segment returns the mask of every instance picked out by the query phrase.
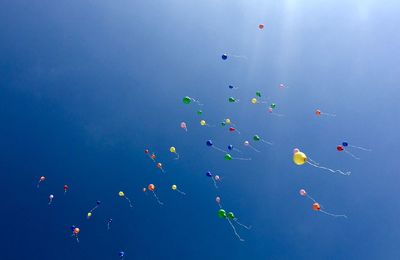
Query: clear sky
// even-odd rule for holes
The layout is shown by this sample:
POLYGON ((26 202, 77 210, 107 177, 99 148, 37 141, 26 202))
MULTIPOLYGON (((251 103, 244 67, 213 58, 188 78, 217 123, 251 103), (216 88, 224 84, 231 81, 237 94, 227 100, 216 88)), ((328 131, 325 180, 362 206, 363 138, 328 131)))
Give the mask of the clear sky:
POLYGON ((396 200, 400 193, 398 171, 399 133, 400 5, 399 1, 214 1, 139 1, 127 0, 31 1, 16 0, 0 2, 0 188, 2 233, 0 259, 64 260, 71 259, 118 259, 119 250, 125 251, 127 259, 396 259, 400 257, 399 205, 396 200), (322 165, 353 172, 350 176, 334 175, 307 165, 297 166, 292 163, 292 150, 296 146, 322 165), (244 224, 253 225, 251 230, 237 228, 245 242, 238 241, 227 221, 217 217, 216 195, 221 197, 224 208, 235 213, 244 224), (230 143, 243 151, 243 157, 252 157, 251 161, 224 161, 223 154, 206 146, 208 138, 223 149, 230 143), (312 211, 310 201, 298 195, 299 188, 304 188, 330 212, 347 214, 348 219, 337 219, 312 211), (258 90, 276 104, 281 117, 269 115, 266 104, 252 105, 249 101, 258 90), (371 148, 372 152, 353 150, 361 159, 357 161, 335 149, 343 141, 371 148), (262 152, 256 153, 242 145, 255 134, 273 142, 273 147, 261 143, 253 144, 262 152), (155 151, 167 172, 163 175, 143 153, 145 147, 155 151), (152 195, 140 191, 150 183, 155 183, 158 196, 166 205, 159 206, 152 195), (242 133, 234 135, 218 123, 228 116, 242 133), (201 100, 203 115, 197 116, 197 104, 184 105, 181 98, 187 95, 201 100), (209 170, 223 177, 217 191, 205 174, 209 170), (81 227, 79 245, 70 235, 70 225, 81 227), (121 189, 134 203, 132 210, 117 194, 121 189), (89 221, 85 217, 97 200, 103 202, 89 221), (318 108, 338 116, 317 118, 313 112, 318 108), (176 146, 181 158, 175 161, 168 148, 176 146), (184 197, 169 188, 175 184, 188 194, 184 197), (38 190, 35 185, 42 174, 48 177, 38 190), (216 127, 199 127, 201 118, 216 127), (181 121, 187 122, 189 132, 184 132, 179 126, 181 121), (233 104, 226 101, 230 95, 241 101, 233 104), (46 204, 50 193, 55 195, 53 205, 46 204), (111 230, 107 232, 107 220, 114 219, 111 230), (228 53, 228 61, 221 60, 221 53, 228 53), (71 188, 63 196, 63 184, 71 188), (240 88, 233 90, 228 89, 229 83, 240 88), (260 23, 266 24, 264 30, 257 29, 260 23), (279 83, 283 83, 289 88, 279 89, 279 83))

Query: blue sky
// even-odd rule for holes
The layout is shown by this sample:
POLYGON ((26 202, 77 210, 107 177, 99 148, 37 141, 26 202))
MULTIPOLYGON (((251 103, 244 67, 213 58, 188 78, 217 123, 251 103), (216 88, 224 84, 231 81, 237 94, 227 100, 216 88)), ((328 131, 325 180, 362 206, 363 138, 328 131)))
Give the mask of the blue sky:
POLYGON ((1 259, 118 259, 118 251, 125 250, 127 259, 251 259, 397 259, 400 254, 398 243, 400 236, 397 226, 400 209, 394 200, 398 196, 397 155, 399 151, 398 131, 400 52, 398 31, 400 4, 395 1, 264 1, 98 1, 3 1, 0 10, 0 140, 1 154, 0 159, 3 236, 1 259), (237 240, 227 222, 218 218, 214 199, 219 194, 225 209, 234 212, 242 222, 254 226, 251 230, 238 229, 245 242, 237 240), (352 176, 333 175, 307 165, 297 166, 292 163, 292 150, 298 147, 313 159, 329 167, 352 171, 352 176), (252 161, 224 161, 222 155, 204 144, 209 138, 221 147, 233 143, 252 161), (335 219, 312 211, 310 202, 297 194, 303 187, 329 211, 346 214, 349 219, 335 219), (258 89, 275 103, 284 117, 272 117, 264 105, 254 106, 249 101, 258 89), (370 153, 353 150, 362 158, 358 161, 336 151, 336 145, 344 141, 373 149, 370 153), (256 133, 275 145, 254 144, 262 153, 249 151, 241 144, 256 133), (144 148, 155 150, 167 173, 162 175, 143 153, 144 148), (182 105, 182 97, 186 95, 200 99, 204 103, 202 116, 196 115, 197 105, 182 105), (236 124, 242 135, 233 135, 217 124, 227 116, 236 124), (161 208, 151 196, 142 193, 141 188, 154 182, 158 196, 166 204, 161 208), (217 191, 204 173, 209 170, 223 176, 217 191), (73 223, 81 228, 79 245, 70 237, 69 228, 73 223), (103 203, 89 222, 84 217, 98 199, 103 203), (316 117, 313 113, 316 108, 337 114, 336 118, 316 117), (121 189, 134 202, 133 210, 116 195, 121 189), (181 155, 181 160, 174 160, 168 150, 173 144, 181 155), (172 183, 188 194, 183 197, 169 189, 172 183), (221 61, 221 53, 247 56, 221 61), (39 190, 34 186, 41 175, 48 177, 39 190), (217 127, 201 128, 198 122, 202 119, 217 127), (187 121, 189 131, 185 133, 178 127, 181 121, 187 121), (50 208, 46 199, 51 192, 56 196, 50 208), (111 231, 105 229, 109 217, 114 219, 111 231), (234 104, 226 102, 230 95, 241 101, 234 104), (71 186, 67 196, 63 195, 63 184, 71 186), (280 82, 290 87, 284 90, 277 88, 280 82), (263 32, 258 29, 258 23, 266 24, 263 32), (229 84, 239 86, 237 90, 227 89, 229 84))

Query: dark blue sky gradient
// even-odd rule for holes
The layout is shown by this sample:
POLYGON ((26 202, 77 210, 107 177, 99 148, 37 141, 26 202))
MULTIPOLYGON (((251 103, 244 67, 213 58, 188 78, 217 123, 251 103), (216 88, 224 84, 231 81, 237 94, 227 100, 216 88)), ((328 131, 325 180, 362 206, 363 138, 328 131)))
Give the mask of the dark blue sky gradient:
POLYGON ((400 4, 395 1, 285 1, 126 1, 30 1, 14 0, 0 3, 0 174, 1 221, 2 227, 0 259, 54 259, 118 259, 118 251, 125 250, 127 259, 396 259, 400 257, 398 219, 400 208, 396 200, 399 195, 398 159, 399 147, 398 131, 400 56, 400 4), (237 229, 246 242, 237 240, 227 222, 216 217, 215 195, 220 195, 225 209, 234 212, 242 222, 254 226, 251 230, 237 229), (333 175, 307 165, 297 166, 292 163, 292 150, 297 146, 313 159, 328 167, 352 171, 352 176, 333 175), (233 143, 253 161, 223 161, 224 155, 204 145, 209 138, 221 148, 233 143), (304 188, 330 212, 348 214, 348 219, 336 219, 311 211, 311 202, 297 195, 300 188, 304 188), (272 117, 263 105, 253 106, 249 101, 258 89, 277 104, 277 111, 285 117, 272 117), (362 160, 357 161, 334 149, 343 140, 373 149, 371 153, 353 150, 362 160), (262 153, 254 153, 241 144, 255 134, 273 142, 274 146, 254 144, 262 153), (142 152, 146 147, 156 152, 166 171, 162 175, 142 152), (181 104, 184 95, 200 99, 204 104, 202 117, 195 114, 199 106, 181 104), (242 135, 231 134, 218 123, 227 116, 236 124, 242 135), (141 188, 154 182, 158 196, 165 204, 161 208, 150 194, 143 194, 141 188), (209 170, 224 178, 217 191, 205 174, 209 170), (73 223, 81 228, 79 245, 71 238, 69 228, 73 223), (102 203, 89 222, 84 216, 100 199, 102 203), (134 209, 116 195, 121 189, 134 202, 134 209), (316 108, 338 115, 334 118, 314 116, 316 108), (173 144, 182 158, 175 161, 168 150, 173 144), (230 57, 225 62, 220 59, 222 53, 247 56, 245 59, 230 57), (188 194, 184 197, 171 191, 172 183, 188 194), (203 128, 198 124, 202 118, 217 127, 203 128), (35 185, 41 175, 48 177, 38 191, 35 185), (181 121, 187 121, 189 131, 185 133, 178 127, 181 121), (46 199, 51 192, 56 196, 50 208, 46 199), (240 99, 239 103, 227 103, 229 95, 240 99), (106 223, 111 216, 115 220, 107 233, 106 223), (63 184, 71 186, 69 192, 63 196, 63 184), (289 88, 279 90, 278 83, 285 83, 289 88), (238 90, 227 89, 229 84, 239 86, 238 90), (266 24, 263 32, 258 29, 258 23, 266 24))

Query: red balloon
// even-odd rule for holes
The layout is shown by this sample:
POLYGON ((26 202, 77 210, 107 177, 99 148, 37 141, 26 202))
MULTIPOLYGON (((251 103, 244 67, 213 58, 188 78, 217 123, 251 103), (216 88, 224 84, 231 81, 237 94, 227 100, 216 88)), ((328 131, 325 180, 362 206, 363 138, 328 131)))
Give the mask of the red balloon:
POLYGON ((229 129, 230 132, 234 132, 235 130, 235 128, 231 127, 229 129))
POLYGON ((68 185, 64 185, 64 189, 65 191, 69 189, 68 185))
POLYGON ((344 149, 342 145, 338 145, 336 149, 338 150, 336 151, 343 151, 344 149))

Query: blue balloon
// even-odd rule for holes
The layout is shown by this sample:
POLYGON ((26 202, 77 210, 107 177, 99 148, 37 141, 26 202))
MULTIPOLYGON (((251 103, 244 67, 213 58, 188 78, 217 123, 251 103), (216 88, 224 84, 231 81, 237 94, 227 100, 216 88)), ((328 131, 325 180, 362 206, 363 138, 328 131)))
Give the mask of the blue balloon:
POLYGON ((231 89, 233 89, 235 87, 231 85, 227 86, 231 89))
POLYGON ((233 145, 228 145, 228 150, 233 150, 233 145))
POLYGON ((211 140, 208 140, 206 143, 206 145, 211 147, 213 144, 211 140))
POLYGON ((348 142, 342 142, 342 144, 345 148, 346 147, 348 146, 348 142))
POLYGON ((211 177, 212 177, 212 174, 209 170, 206 174, 206 176, 211 177))
POLYGON ((76 227, 77 226, 73 225, 70 227, 71 231, 75 231, 74 230, 76 227))
POLYGON ((222 54, 222 56, 221 56, 223 60, 227 60, 228 57, 227 54, 222 54))
POLYGON ((101 201, 96 201, 96 204, 99 205, 101 204, 101 201))
POLYGON ((120 258, 124 257, 125 252, 124 251, 120 251, 119 254, 118 254, 120 258))
POLYGON ((113 219, 111 217, 108 221, 108 223, 112 223, 113 219))

